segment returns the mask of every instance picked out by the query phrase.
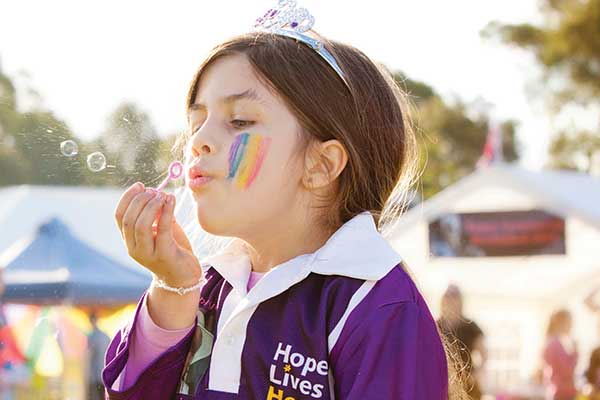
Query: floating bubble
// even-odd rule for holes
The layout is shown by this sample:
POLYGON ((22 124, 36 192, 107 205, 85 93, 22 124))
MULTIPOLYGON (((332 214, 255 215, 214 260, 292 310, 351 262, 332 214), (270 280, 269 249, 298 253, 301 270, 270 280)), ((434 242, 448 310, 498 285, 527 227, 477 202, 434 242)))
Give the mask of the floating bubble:
POLYGON ((60 145, 61 152, 64 156, 71 157, 72 157, 78 154, 78 147, 77 143, 72 140, 65 140, 67 141, 63 141, 60 145))
POLYGON ((95 152, 88 155, 87 160, 87 164, 89 169, 94 172, 98 172, 101 171, 106 168, 106 159, 103 153, 99 152, 95 152))

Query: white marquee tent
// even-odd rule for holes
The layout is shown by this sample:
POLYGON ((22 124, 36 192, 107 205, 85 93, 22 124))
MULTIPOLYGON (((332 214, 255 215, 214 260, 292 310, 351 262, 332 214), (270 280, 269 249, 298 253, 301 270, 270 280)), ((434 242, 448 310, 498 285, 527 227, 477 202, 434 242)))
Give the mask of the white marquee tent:
POLYGON ((117 260, 124 264, 136 268, 140 268, 128 255, 114 220, 114 210, 124 190, 117 188, 55 186, 35 186, 23 185, 7 187, 0 190, 0 254, 21 238, 35 233, 39 226, 53 217, 58 217, 69 227, 76 236, 104 254, 117 260))
POLYGON ((486 333, 489 351, 488 374, 490 388, 524 386, 537 367, 548 317, 552 311, 564 306, 574 313, 574 333, 580 344, 580 372, 585 366, 590 349, 599 343, 600 336, 595 317, 583 305, 583 298, 600 284, 600 179, 585 174, 563 171, 530 172, 514 165, 500 164, 473 173, 407 212, 392 230, 388 237, 407 263, 436 315, 438 315, 440 298, 449 283, 459 284, 465 297, 465 314, 477 321, 486 333), (562 255, 501 256, 492 257, 432 257, 429 250, 429 223, 446 214, 484 212, 521 211, 537 209, 564 218, 566 252, 562 255))

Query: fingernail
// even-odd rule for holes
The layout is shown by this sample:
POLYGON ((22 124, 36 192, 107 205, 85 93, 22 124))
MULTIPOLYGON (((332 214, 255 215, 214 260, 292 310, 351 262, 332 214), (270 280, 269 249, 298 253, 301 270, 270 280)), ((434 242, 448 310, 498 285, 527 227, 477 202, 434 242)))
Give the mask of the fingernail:
POLYGON ((135 190, 139 191, 144 189, 144 185, 140 182, 137 182, 135 185, 135 190))

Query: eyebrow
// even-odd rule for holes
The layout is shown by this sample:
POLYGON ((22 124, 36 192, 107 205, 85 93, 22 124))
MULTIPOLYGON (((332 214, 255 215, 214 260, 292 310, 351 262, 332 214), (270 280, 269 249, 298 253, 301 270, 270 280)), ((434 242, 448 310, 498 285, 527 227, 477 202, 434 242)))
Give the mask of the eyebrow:
MULTIPOLYGON (((264 104, 264 100, 260 97, 256 91, 252 89, 248 89, 242 93, 236 94, 232 94, 224 97, 220 99, 220 103, 229 104, 242 100, 253 100, 264 104)), ((188 108, 188 113, 194 111, 206 109, 205 105, 201 103, 193 103, 188 108)))

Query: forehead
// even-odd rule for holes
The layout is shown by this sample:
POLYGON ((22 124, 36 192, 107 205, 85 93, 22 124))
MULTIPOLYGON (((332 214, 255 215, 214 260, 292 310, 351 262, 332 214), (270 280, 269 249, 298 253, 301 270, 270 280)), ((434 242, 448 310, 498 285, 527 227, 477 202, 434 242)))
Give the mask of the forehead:
POLYGON ((196 94, 193 103, 207 106, 212 102, 222 100, 229 96, 235 95, 247 92, 252 92, 255 96, 245 97, 245 99, 268 105, 278 102, 271 90, 258 78, 257 74, 248 60, 244 55, 238 54, 221 57, 210 63, 203 71, 200 78, 197 83, 196 94))

